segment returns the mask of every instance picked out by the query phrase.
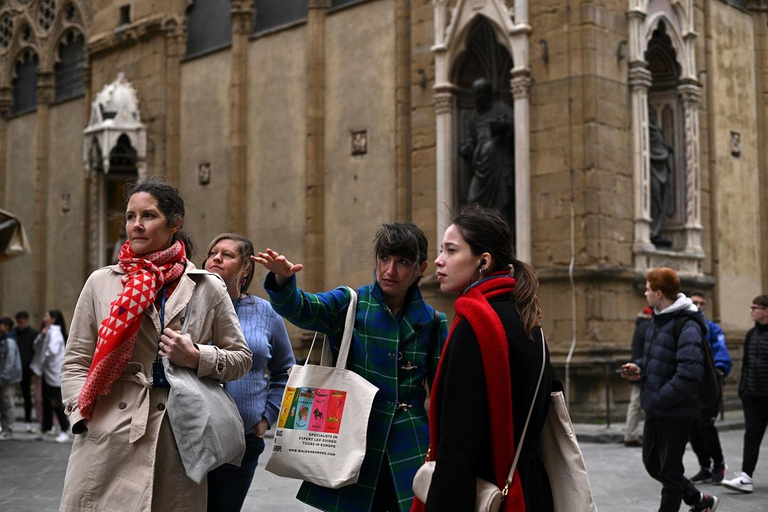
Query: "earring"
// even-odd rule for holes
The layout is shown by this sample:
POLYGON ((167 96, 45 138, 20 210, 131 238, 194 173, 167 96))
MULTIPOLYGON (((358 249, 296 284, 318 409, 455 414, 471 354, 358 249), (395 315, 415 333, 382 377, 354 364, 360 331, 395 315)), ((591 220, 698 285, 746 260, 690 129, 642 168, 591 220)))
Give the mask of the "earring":
POLYGON ((247 279, 246 277, 242 277, 240 281, 240 287, 242 288, 245 284, 247 279))

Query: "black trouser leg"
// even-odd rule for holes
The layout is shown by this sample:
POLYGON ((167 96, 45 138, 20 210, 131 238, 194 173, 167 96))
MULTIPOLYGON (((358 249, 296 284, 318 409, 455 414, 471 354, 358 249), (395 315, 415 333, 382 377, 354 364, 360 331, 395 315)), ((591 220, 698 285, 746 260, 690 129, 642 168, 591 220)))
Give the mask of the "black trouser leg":
POLYGON ((692 422, 688 421, 668 420, 653 418, 646 418, 644 429, 643 450, 643 462, 650 476, 662 483, 661 501, 659 512, 678 512, 682 501, 690 505, 698 503, 700 499, 700 493, 684 475, 683 457, 688 440, 692 422))
POLYGON ((700 467, 705 468, 709 468, 711 464, 711 459, 709 449, 702 432, 699 424, 694 424, 691 429, 690 436, 690 442, 694 452, 696 454, 700 467))
POLYGON ((25 423, 31 423, 32 399, 31 387, 32 381, 32 372, 28 366, 23 368, 22 373, 22 379, 21 383, 22 387, 22 393, 24 405, 24 419, 25 423))
POLYGON ((69 422, 64 409, 61 392, 61 387, 49 386, 43 377, 43 409, 44 409, 42 430, 46 432, 52 428, 52 416, 55 411, 62 432, 67 432, 69 428, 69 422))
POLYGON ((760 446, 768 423, 768 400, 764 399, 760 399, 756 400, 742 397, 742 401, 745 421, 745 429, 743 451, 742 471, 746 473, 751 477, 757 464, 760 446))

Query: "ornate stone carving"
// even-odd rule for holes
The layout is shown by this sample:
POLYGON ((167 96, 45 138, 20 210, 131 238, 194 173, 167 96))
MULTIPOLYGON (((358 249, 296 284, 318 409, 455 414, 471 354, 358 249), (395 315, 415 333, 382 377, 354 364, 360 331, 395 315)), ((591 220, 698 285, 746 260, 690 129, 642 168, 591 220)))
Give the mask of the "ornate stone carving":
POLYGON ((631 68, 628 73, 629 77, 629 84, 632 91, 639 89, 647 90, 652 85, 652 74, 647 68, 639 66, 631 68))
POLYGON ((438 115, 451 113, 453 109, 453 95, 450 93, 437 93, 434 97, 435 112, 437 116, 438 115))
POLYGON ((518 76, 511 79, 510 83, 512 94, 515 100, 521 99, 529 97, 532 80, 529 76, 524 75, 522 76, 518 76))

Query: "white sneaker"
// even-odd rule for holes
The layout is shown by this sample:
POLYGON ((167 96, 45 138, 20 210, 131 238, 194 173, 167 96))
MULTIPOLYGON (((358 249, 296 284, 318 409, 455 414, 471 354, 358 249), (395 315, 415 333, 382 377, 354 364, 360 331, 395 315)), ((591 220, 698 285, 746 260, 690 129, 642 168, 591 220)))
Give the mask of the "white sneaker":
POLYGON ((4 441, 13 439, 13 432, 9 430, 3 430, 0 434, 0 441, 4 441))
POLYGON ((38 429, 37 430, 37 426, 30 423, 25 423, 24 428, 26 433, 36 433, 38 429))
POLYGON ((743 472, 735 472, 736 477, 730 480, 722 480, 722 486, 731 489, 746 493, 753 493, 753 483, 752 478, 743 472))
POLYGON ((55 442, 60 443, 66 443, 70 441, 70 439, 69 435, 65 432, 60 432, 55 439, 55 442))

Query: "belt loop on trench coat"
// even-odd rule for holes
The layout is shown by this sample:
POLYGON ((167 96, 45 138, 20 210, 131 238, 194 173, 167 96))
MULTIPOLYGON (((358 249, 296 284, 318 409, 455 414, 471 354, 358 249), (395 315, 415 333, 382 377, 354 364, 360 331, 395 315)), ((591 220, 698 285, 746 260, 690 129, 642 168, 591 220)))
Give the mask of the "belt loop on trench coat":
POLYGON ((149 397, 152 383, 139 368, 135 373, 123 373, 117 380, 130 381, 141 385, 142 389, 139 393, 134 409, 131 425, 129 440, 131 444, 139 440, 145 434, 148 421, 150 402, 149 397))

